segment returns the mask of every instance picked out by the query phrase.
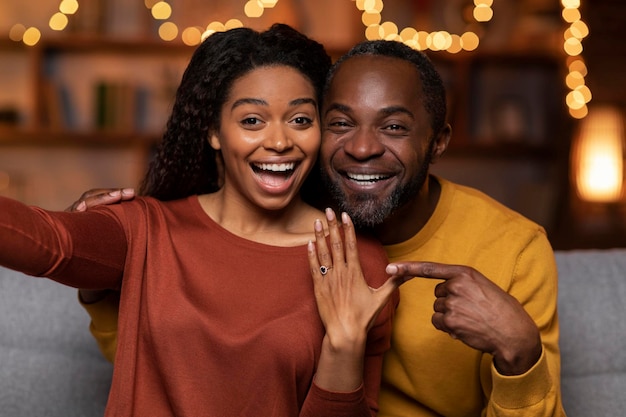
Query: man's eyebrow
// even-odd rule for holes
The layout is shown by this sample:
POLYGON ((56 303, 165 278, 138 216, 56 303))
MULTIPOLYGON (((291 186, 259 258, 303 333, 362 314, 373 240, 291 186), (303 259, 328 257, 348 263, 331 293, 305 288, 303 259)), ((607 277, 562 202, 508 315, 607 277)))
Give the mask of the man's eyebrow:
POLYGON ((384 108, 380 110, 380 112, 386 115, 390 115, 398 113, 402 113, 405 114, 414 120, 415 118, 414 114, 408 109, 406 107, 400 106, 390 106, 384 108))
POLYGON ((332 111, 337 110, 344 113, 349 113, 353 110, 347 105, 346 105, 338 103, 331 103, 327 108, 324 114, 326 115, 327 114, 332 111))
MULTIPOLYGON (((405 114, 414 120, 415 118, 414 114, 410 110, 405 107, 401 106, 388 106, 390 107, 385 107, 379 110, 378 112, 386 116, 392 115, 397 113, 401 113, 405 114)), ((349 106, 344 104, 336 103, 331 103, 326 110, 325 115, 334 110, 336 110, 345 113, 351 113, 353 109, 349 106)))

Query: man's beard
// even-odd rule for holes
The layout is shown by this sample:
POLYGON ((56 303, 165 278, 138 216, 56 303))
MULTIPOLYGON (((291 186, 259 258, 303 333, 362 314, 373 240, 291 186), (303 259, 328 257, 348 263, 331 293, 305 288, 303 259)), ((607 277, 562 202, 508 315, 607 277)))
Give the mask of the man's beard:
POLYGON ((350 216, 355 227, 359 229, 364 229, 373 228, 380 225, 402 207, 413 200, 417 196, 428 177, 428 173, 430 162, 430 152, 428 152, 426 158, 423 162, 418 173, 413 177, 409 183, 396 187, 391 194, 381 200, 377 194, 364 192, 362 193, 351 193, 349 199, 347 194, 343 192, 340 186, 330 178, 323 168, 321 170, 321 177, 324 184, 330 195, 341 211, 347 212, 350 216))

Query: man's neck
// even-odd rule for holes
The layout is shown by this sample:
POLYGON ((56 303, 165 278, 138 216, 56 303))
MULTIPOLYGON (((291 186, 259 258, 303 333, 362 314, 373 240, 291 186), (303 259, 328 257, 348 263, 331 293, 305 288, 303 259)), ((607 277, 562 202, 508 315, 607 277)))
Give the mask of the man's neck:
POLYGON ((374 228, 374 234, 383 245, 387 245, 400 243, 409 239, 418 233, 428 221, 432 215, 438 203, 441 192, 441 186, 437 180, 433 177, 429 175, 429 179, 425 182, 420 191, 414 199, 397 210, 380 225, 374 228))

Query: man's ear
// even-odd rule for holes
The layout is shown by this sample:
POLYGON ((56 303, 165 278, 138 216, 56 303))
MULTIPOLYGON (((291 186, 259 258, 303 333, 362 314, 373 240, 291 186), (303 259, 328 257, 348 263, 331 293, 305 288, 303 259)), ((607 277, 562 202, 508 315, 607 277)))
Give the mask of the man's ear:
POLYGON ((208 141, 211 147, 216 151, 221 149, 221 145, 219 139, 219 138, 216 133, 211 133, 208 138, 208 141))
POLYGON ((444 154, 449 144, 451 138, 452 130, 450 124, 446 124, 434 140, 436 140, 432 149, 431 162, 432 164, 438 161, 440 157, 444 154))

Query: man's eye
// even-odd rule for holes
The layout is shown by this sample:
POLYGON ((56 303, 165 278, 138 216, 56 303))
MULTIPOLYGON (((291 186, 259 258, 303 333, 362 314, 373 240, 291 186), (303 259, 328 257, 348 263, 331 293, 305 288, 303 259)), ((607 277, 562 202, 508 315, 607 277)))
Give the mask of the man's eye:
POLYGON ((388 130, 398 131, 400 130, 404 130, 406 129, 402 126, 398 124, 392 124, 387 126, 383 129, 388 130))

